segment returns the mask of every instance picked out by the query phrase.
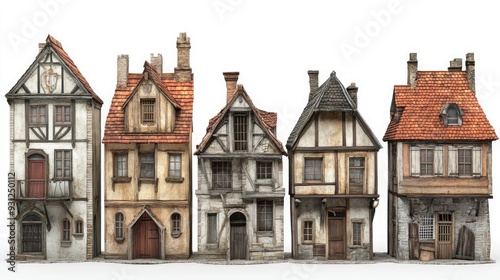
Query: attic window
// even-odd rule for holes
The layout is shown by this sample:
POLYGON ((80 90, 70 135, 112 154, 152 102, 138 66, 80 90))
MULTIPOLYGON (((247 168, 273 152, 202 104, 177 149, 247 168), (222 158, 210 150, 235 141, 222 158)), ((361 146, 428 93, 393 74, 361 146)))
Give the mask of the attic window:
POLYGON ((444 126, 461 126, 462 124, 462 120, 463 112, 460 108, 456 103, 451 103, 443 105, 443 106, 440 113, 440 116, 443 122, 444 126))

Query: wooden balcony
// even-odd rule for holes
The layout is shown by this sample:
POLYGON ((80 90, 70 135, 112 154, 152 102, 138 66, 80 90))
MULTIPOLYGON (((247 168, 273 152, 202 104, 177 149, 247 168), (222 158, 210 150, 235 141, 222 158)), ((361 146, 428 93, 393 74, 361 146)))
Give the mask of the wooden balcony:
POLYGON ((72 180, 16 180, 16 194, 15 198, 18 200, 70 200, 72 196, 72 180))
POLYGON ((431 177, 424 177, 416 178, 411 177, 407 178, 404 178, 399 185, 397 193, 404 196, 478 196, 489 196, 492 194, 488 179, 487 177, 469 178, 431 177))

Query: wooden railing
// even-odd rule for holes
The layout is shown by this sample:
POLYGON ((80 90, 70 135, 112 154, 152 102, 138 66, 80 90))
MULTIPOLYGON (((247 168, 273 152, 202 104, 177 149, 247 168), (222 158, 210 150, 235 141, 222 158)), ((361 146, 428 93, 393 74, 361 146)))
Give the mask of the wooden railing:
POLYGON ((46 199, 70 199, 72 192, 72 181, 68 180, 16 180, 16 199, 25 199, 29 200, 46 199))

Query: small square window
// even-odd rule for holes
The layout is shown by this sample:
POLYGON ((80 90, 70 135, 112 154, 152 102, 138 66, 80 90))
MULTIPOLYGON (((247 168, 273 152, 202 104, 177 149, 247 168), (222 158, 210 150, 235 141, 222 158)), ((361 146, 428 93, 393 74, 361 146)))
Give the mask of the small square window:
POLYGON ((313 221, 304 221, 303 224, 303 242, 305 243, 309 243, 313 242, 313 221))
POLYGON ((307 181, 322 181, 322 158, 307 158, 305 159, 304 172, 304 180, 307 181))
POLYGON ((144 124, 154 124, 155 122, 155 100, 153 99, 143 99, 140 101, 141 105, 141 122, 144 124))
POLYGON ((71 121, 71 111, 70 106, 68 106, 56 105, 54 115, 55 113, 55 123, 58 124, 69 124, 71 121))
POLYGON ((143 179, 154 179, 155 175, 155 160, 154 153, 140 153, 140 178, 143 179))
POLYGON ((181 177, 181 154, 169 154, 169 177, 181 177))
POLYGON ((272 162, 257 162, 257 179, 272 179, 272 162))

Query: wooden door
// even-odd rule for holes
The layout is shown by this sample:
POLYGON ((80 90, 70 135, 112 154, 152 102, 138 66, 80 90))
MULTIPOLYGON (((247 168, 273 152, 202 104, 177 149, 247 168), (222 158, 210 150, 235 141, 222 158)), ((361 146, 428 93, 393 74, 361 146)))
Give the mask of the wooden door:
POLYGON ((246 220, 245 216, 241 213, 233 213, 230 218, 230 259, 247 259, 247 245, 246 224, 246 220))
POLYGON ((143 213, 139 219, 134 226, 133 232, 134 236, 133 238, 134 243, 133 246, 134 250, 133 254, 133 258, 159 258, 159 231, 158 227, 152 219, 147 213, 143 213))
POLYGON ((45 180, 46 182, 45 173, 45 160, 39 159, 30 159, 28 162, 28 181, 27 183, 28 187, 27 194, 29 198, 45 198, 45 180))
POLYGON ((418 231, 419 233, 419 228, 417 223, 410 223, 408 224, 409 230, 409 238, 408 242, 409 248, 409 259, 412 260, 418 260, 420 256, 419 251, 419 238, 418 231))
POLYGON ((329 212, 328 215, 328 259, 338 260, 342 260, 346 258, 345 231, 346 233, 345 216, 345 212, 329 212))
POLYGON ((453 215, 450 213, 437 213, 437 228, 436 251, 436 259, 451 259, 453 255, 453 215))
POLYGON ((42 240, 43 236, 41 220, 35 215, 29 214, 23 219, 22 224, 22 251, 28 253, 42 253, 42 240))

